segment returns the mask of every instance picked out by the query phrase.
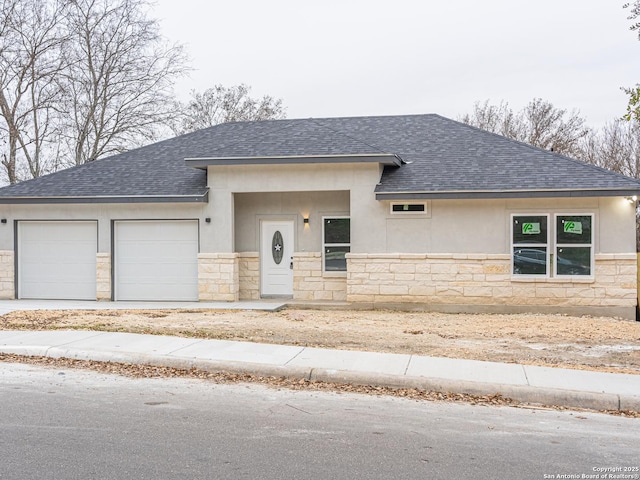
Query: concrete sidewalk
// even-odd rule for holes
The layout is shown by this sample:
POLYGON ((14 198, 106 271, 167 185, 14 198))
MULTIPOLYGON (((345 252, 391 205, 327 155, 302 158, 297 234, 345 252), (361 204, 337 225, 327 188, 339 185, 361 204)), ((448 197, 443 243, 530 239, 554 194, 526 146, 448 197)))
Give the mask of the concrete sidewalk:
POLYGON ((332 382, 407 388, 479 395, 492 395, 497 393, 521 402, 603 410, 640 410, 640 375, 617 374, 478 361, 396 354, 335 350, 231 341, 193 339, 177 337, 89 331, 0 331, 0 353, 143 364, 188 369, 193 367, 207 371, 220 371, 268 376, 282 376, 332 382))

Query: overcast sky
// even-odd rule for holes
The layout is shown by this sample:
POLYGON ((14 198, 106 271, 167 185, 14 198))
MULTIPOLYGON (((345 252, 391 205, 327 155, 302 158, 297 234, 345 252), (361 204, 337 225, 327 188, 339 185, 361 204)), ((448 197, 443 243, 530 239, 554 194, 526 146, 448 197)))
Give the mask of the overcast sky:
POLYGON ((536 96, 552 102, 556 107, 579 110, 590 126, 597 127, 625 112, 626 97, 619 87, 640 83, 640 40, 628 29, 627 10, 622 9, 623 0, 319 0, 158 0, 153 14, 160 19, 164 35, 185 45, 195 71, 178 85, 178 94, 184 101, 192 88, 201 91, 218 83, 228 86, 244 83, 252 87, 252 96, 268 94, 282 99, 289 118, 436 113, 452 118, 471 111, 474 103, 488 99, 496 103, 503 99, 518 110, 536 96))

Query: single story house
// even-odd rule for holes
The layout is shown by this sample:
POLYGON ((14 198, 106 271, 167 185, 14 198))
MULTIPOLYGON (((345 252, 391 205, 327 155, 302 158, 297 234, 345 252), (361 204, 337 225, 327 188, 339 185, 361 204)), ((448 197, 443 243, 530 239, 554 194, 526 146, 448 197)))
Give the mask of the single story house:
POLYGON ((0 189, 0 298, 221 301, 282 297, 305 301, 344 301, 363 306, 398 306, 456 311, 511 311, 527 310, 618 315, 633 319, 637 302, 636 275, 635 198, 640 192, 638 181, 436 115, 421 115, 279 120, 222 124, 0 189))

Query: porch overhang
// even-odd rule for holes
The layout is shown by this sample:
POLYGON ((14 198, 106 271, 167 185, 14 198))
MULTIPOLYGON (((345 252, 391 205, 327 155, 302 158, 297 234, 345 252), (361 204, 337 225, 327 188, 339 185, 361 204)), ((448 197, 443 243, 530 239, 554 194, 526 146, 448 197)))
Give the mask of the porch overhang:
POLYGON ((376 163, 386 166, 393 166, 398 167, 405 163, 397 154, 384 153, 382 154, 360 154, 338 155, 263 156, 259 157, 210 157, 186 158, 185 163, 189 166, 195 168, 204 169, 209 166, 248 165, 300 164, 328 164, 351 163, 376 163))

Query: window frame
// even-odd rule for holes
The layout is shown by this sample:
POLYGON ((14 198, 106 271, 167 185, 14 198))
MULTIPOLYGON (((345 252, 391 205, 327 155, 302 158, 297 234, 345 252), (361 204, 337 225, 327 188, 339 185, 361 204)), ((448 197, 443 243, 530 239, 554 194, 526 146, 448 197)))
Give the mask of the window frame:
POLYGON ((552 246, 550 241, 551 236, 550 213, 512 213, 510 217, 510 246, 511 268, 511 275, 518 278, 550 278, 551 274, 550 261, 552 246), (514 243, 514 223, 515 217, 546 217, 547 222, 546 243, 528 243, 524 242, 518 243, 514 243), (526 248, 544 247, 546 248, 545 270, 545 274, 521 274, 515 272, 514 257, 514 249, 519 247, 526 248))
POLYGON ((595 258, 594 233, 595 227, 595 213, 562 213, 554 213, 554 216, 554 250, 554 276, 558 278, 594 278, 595 258), (558 229, 557 229, 558 217, 578 217, 576 216, 591 217, 590 234, 590 243, 559 243, 558 240, 558 229), (568 275, 558 273, 558 258, 557 249, 562 247, 573 248, 571 247, 586 248, 590 248, 590 252, 589 275, 570 274, 568 275))
POLYGON ((513 279, 535 280, 540 279, 573 280, 579 280, 592 281, 595 276, 595 231, 596 213, 592 211, 588 212, 576 212, 532 213, 528 212, 520 213, 511 213, 510 218, 510 243, 511 275, 513 279), (547 217, 547 244, 535 243, 514 243, 514 217, 547 217), (580 243, 574 244, 558 242, 558 229, 557 227, 558 217, 580 217, 591 217, 591 228, 590 243, 580 243), (564 247, 570 248, 575 247, 590 248, 590 256, 589 275, 571 274, 558 274, 558 260, 557 249, 564 247), (545 246, 547 250, 546 261, 546 274, 519 274, 514 271, 514 248, 532 248, 545 246))
POLYGON ((424 216, 428 215, 428 201, 391 201, 389 209, 391 215, 420 215, 424 216), (394 211, 393 207, 396 205, 422 205, 425 209, 421 211, 394 211))
POLYGON ((332 274, 346 274, 347 270, 346 265, 344 270, 326 270, 326 247, 349 247, 349 252, 351 247, 350 230, 350 215, 326 215, 322 217, 322 272, 332 274), (335 219, 349 219, 349 243, 325 243, 325 226, 326 220, 332 220, 335 219))

